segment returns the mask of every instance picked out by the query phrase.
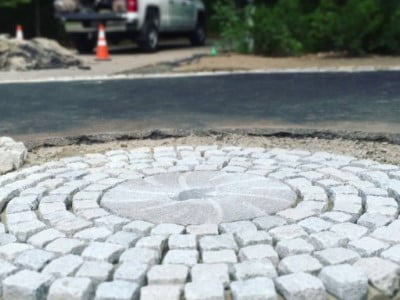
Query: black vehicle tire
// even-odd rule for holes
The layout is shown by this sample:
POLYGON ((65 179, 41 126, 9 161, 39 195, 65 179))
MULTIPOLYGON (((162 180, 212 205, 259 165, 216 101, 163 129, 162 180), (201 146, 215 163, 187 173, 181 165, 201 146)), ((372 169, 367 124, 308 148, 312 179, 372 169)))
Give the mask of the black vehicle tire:
POLYGON ((73 43, 76 49, 79 53, 84 54, 92 53, 94 48, 96 45, 96 36, 83 33, 74 33, 70 35, 72 43, 73 43))
POLYGON ((158 17, 154 14, 147 17, 144 24, 137 41, 138 45, 141 50, 141 51, 149 53, 156 52, 158 48, 159 40, 158 23, 158 17))
POLYGON ((199 16, 195 30, 191 33, 189 38, 192 46, 202 46, 205 44, 206 38, 206 23, 204 18, 200 17, 199 16))

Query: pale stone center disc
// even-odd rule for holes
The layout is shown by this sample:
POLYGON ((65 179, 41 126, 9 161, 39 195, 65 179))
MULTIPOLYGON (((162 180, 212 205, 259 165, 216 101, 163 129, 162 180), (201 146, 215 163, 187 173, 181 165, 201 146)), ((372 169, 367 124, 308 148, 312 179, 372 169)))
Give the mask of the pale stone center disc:
POLYGON ((121 216, 137 220, 142 220, 157 223, 172 223, 184 225, 210 223, 217 223, 249 219, 272 214, 292 206, 296 200, 296 195, 288 186, 277 180, 255 175, 239 173, 226 173, 218 171, 194 171, 182 173, 166 173, 148 177, 143 179, 137 179, 128 181, 116 186, 105 193, 101 201, 102 206, 121 216))

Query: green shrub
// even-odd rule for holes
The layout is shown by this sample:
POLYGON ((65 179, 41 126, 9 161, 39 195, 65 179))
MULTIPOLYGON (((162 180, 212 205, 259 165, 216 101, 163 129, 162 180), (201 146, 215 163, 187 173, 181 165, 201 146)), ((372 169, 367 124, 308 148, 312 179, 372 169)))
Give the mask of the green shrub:
POLYGON ((296 0, 256 0, 254 4, 241 5, 233 0, 218 0, 214 7, 215 15, 213 19, 218 25, 225 46, 238 52, 250 52, 268 55, 294 55, 306 52, 335 51, 342 51, 352 55, 361 55, 367 53, 380 53, 391 54, 400 53, 400 0, 310 0, 306 1, 296 0))

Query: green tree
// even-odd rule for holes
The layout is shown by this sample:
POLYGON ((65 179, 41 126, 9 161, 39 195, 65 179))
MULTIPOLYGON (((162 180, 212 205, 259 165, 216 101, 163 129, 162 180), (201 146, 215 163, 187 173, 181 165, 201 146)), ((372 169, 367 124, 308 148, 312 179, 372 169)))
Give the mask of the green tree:
POLYGON ((0 2, 0 6, 5 7, 16 7, 17 5, 30 3, 32 1, 30 0, 1 0, 0 2))

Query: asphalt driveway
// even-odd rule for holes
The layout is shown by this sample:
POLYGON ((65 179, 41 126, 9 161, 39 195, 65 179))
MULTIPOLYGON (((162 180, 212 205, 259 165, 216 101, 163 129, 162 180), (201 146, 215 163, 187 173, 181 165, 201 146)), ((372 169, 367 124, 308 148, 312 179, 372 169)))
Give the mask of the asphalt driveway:
POLYGON ((251 74, 173 78, 131 79, 100 81, 55 82, 4 84, 0 85, 0 136, 7 135, 27 138, 73 135, 87 133, 112 132, 159 128, 186 128, 263 127, 284 127, 373 131, 400 133, 400 72, 361 72, 353 73, 251 74))

